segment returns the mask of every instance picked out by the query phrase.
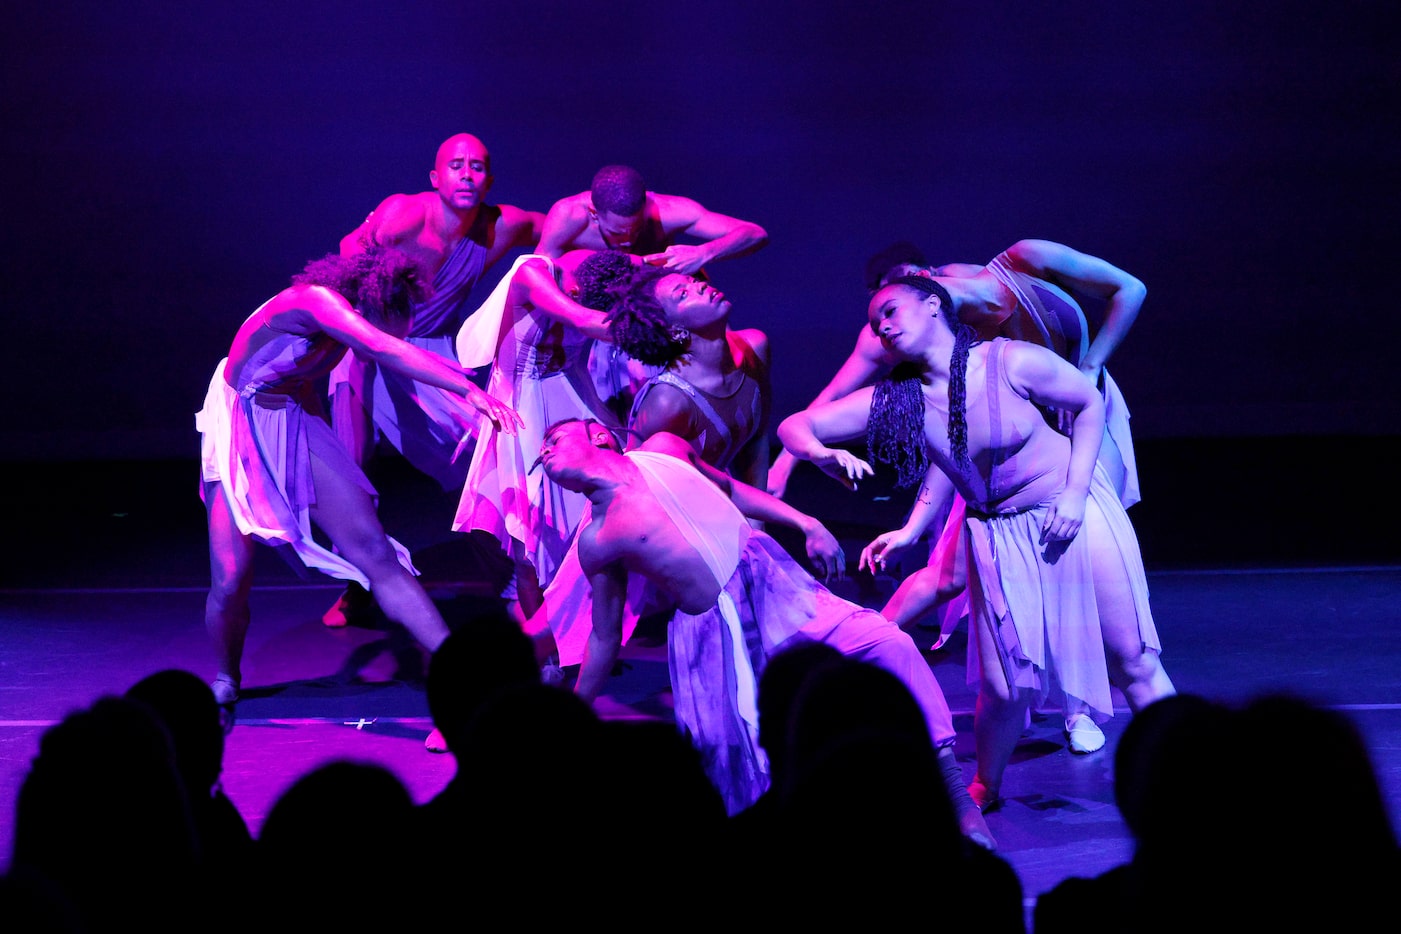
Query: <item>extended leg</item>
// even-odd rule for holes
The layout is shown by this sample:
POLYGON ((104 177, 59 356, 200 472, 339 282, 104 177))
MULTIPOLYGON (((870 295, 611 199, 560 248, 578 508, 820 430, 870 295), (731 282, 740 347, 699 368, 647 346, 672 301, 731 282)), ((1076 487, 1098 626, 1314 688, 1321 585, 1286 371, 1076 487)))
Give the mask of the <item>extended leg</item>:
POLYGON ((230 712, 241 688, 241 661, 250 620, 249 605, 255 543, 238 529, 222 487, 218 482, 206 482, 205 487, 211 573, 211 584, 205 606, 205 628, 214 651, 217 669, 212 687, 219 704, 230 712))

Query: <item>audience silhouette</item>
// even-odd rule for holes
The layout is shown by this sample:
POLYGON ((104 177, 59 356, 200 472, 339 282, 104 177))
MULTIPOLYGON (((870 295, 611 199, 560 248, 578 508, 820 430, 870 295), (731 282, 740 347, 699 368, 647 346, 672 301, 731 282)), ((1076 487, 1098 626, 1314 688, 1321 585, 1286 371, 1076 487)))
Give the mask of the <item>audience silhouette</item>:
POLYGON ((887 926, 929 910, 930 880, 952 895, 937 902, 941 925, 976 924, 981 931, 1026 931, 1021 883, 1011 863, 961 832, 943 774, 944 763, 930 739, 922 710, 907 685, 886 669, 849 656, 833 659, 788 656, 783 663, 807 668, 793 694, 771 814, 756 832, 776 900, 766 909, 785 922, 887 926), (812 897, 794 898, 793 893, 811 886, 815 866, 834 882, 812 897))
POLYGON ((1298 695, 1269 691, 1235 706, 1188 693, 1162 698, 1141 710, 1125 728, 1114 754, 1114 794, 1122 817, 1135 841, 1131 860, 1093 877, 1069 877, 1037 898, 1032 918, 1036 934, 1310 929, 1351 930, 1371 928, 1389 903, 1401 872, 1398 844, 1375 771, 1358 728, 1345 714, 1298 695))
POLYGON ((412 821, 414 805, 408 790, 397 775, 378 763, 341 759, 318 765, 295 781, 277 797, 258 833, 254 866, 243 878, 252 880, 242 931, 274 919, 277 927, 288 930, 390 930, 399 925, 420 894, 412 821))
MULTIPOLYGON (((143 678, 121 696, 102 696, 46 730, 17 797, 11 866, 0 882, 0 915, 9 930, 78 934, 120 929, 243 931, 270 918, 288 928, 385 929, 413 916, 426 925, 469 922, 525 911, 559 917, 647 872, 638 859, 664 859, 668 876, 703 894, 687 901, 687 919, 710 923, 742 911, 763 923, 879 926, 906 922, 912 911, 935 911, 941 925, 1036 934, 1371 927, 1387 908, 1401 871, 1401 850, 1363 734, 1347 713, 1291 693, 1264 693, 1234 704, 1184 692, 1154 701, 1129 721, 1114 750, 1113 796, 1135 846, 1127 862, 1095 877, 1069 877, 1036 898, 1028 926, 1020 878, 1008 860, 962 835, 921 710, 907 686, 889 671, 816 642, 795 642, 773 655, 761 675, 757 697, 761 746, 770 760, 772 785, 752 807, 730 817, 691 740, 666 719, 604 719, 572 690, 540 681, 532 643, 503 606, 461 622, 429 662, 429 705, 459 768, 441 794, 416 806, 402 778, 381 764, 343 759, 310 769, 277 797, 256 837, 219 787, 224 738, 212 689, 192 672, 169 668, 143 678), (738 856, 763 875, 763 885, 734 885, 738 856)), ((675 910, 676 889, 639 880, 627 893, 631 911, 675 910)))
MULTIPOLYGON (((141 701, 105 695, 48 728, 17 794, 9 882, 19 907, 38 908, 52 903, 61 930, 70 919, 77 930, 174 929, 175 922, 191 919, 207 891, 200 841, 169 733, 154 710, 141 701)), ((7 913, 7 929, 24 930, 25 925, 7 913)))
POLYGON ((176 766, 185 785, 195 825, 209 870, 218 875, 237 873, 250 854, 253 839, 245 818, 225 793, 220 784, 225 747, 225 737, 219 705, 209 684, 194 672, 182 669, 165 669, 144 677, 126 691, 125 697, 146 703, 163 722, 172 743, 176 766))

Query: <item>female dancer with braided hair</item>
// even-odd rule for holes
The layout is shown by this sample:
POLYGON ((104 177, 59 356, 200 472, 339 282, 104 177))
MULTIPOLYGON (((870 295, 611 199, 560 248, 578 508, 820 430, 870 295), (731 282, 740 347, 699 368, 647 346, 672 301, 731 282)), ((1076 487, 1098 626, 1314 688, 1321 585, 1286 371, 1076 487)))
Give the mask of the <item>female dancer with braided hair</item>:
POLYGON ((986 811, 1000 803, 1003 776, 1033 700, 1081 701, 1101 720, 1113 716, 1110 684, 1119 689, 1134 712, 1175 690, 1159 659, 1161 646, 1149 607, 1146 578, 1133 527, 1097 456, 1104 431, 1104 402, 1091 379, 1049 349, 1019 340, 978 341, 939 278, 903 277, 878 290, 867 308, 871 327, 901 363, 888 380, 786 418, 777 431, 786 449, 846 483, 871 475, 872 467, 849 452, 827 446, 866 434, 871 455, 894 466, 900 486, 923 482, 906 526, 879 536, 863 550, 859 566, 875 570, 917 541, 928 521, 957 492, 968 503, 963 542, 968 551, 971 631, 969 677, 979 684, 974 726, 978 769, 969 793, 986 811), (1049 425, 1038 406, 1065 412, 1070 424, 1068 437, 1049 425), (922 431, 924 445, 909 445, 908 438, 922 431))

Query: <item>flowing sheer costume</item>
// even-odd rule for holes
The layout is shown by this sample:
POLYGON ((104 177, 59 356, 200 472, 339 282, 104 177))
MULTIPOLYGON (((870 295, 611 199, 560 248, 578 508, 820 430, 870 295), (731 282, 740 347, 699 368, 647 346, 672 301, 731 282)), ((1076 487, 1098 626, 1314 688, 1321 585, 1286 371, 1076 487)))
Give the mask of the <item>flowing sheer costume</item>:
MULTIPOLYGON (((1090 326, 1079 302, 1054 284, 1016 270, 1005 251, 985 266, 1016 297, 1017 305, 1000 329, 1001 335, 1045 346, 1078 368, 1090 345, 1090 326)), ((1100 460, 1126 509, 1141 499, 1129 421, 1129 411, 1118 386, 1105 368, 1101 372, 1101 389, 1106 411, 1106 436, 1100 460), (1111 456, 1110 445, 1117 449, 1118 457, 1111 456)), ((953 554, 962 532, 965 503, 957 496, 940 525, 941 531, 931 549, 930 566, 942 568, 945 576, 952 573, 953 554)), ((939 610, 940 633, 932 648, 941 647, 968 613, 967 593, 956 596, 939 610)), ((1060 428, 1069 430, 1057 414, 1051 413, 1060 428)))
MULTIPOLYGON (((670 371, 652 377, 639 391, 633 407, 634 415, 654 386, 668 385, 684 393, 691 402, 691 421, 688 440, 702 460, 723 471, 728 471, 734 459, 764 425, 763 398, 759 382, 745 373, 735 391, 723 397, 707 393, 670 371)), ((560 569, 544 591, 546 618, 556 644, 559 665, 566 666, 580 663, 591 627, 591 586, 579 567, 576 549, 570 547, 560 569)), ((630 587, 623 622, 623 643, 631 637, 641 617, 660 612, 666 608, 657 595, 630 587)))
MULTIPOLYGON (((445 490, 461 490, 468 469, 466 459, 459 456, 464 436, 478 424, 478 414, 453 394, 362 360, 350 352, 330 374, 328 390, 334 408, 362 403, 369 409, 374 429, 420 471, 435 478, 445 490), (354 400, 352 368, 364 368, 368 400, 354 400)), ((484 274, 487 248, 469 237, 457 243, 434 277, 432 297, 413 308, 413 323, 406 340, 454 363, 458 362, 454 348, 456 334, 471 310, 466 301, 484 274)), ((365 439, 350 436, 358 422, 337 415, 335 425, 347 450, 361 450, 365 439)))
POLYGON ((525 262, 545 263, 558 282, 559 271, 547 257, 531 254, 520 257, 482 306, 468 318, 457 336, 457 357, 465 367, 492 366, 485 390, 520 414, 524 424, 513 436, 488 424, 477 440, 452 528, 456 531, 482 529, 496 536, 512 559, 530 561, 542 586, 554 577, 588 504, 587 497, 549 482, 541 470, 530 471, 539 454, 546 429, 564 418, 592 419, 614 428, 617 422, 598 395, 588 370, 589 351, 595 342, 572 325, 532 309, 513 307, 509 300, 511 280, 525 262))
MULTIPOLYGON (((1071 541, 1040 544, 1041 527, 1048 504, 1064 487, 1070 440, 1047 425, 1037 408, 1009 385, 1001 360, 1009 341, 997 337, 987 350, 984 386, 967 385, 967 413, 970 451, 974 460, 974 476, 966 476, 947 464, 947 453, 935 453, 967 503, 963 542, 968 554, 968 592, 972 625, 991 628, 997 647, 997 660, 1011 686, 1034 691, 1038 702, 1069 697, 1086 702, 1094 719, 1103 722, 1114 715, 1095 589, 1096 579, 1103 575, 1123 580, 1131 593, 1141 643, 1152 651, 1162 652, 1149 605, 1148 586, 1136 534, 1102 464, 1096 464, 1081 529, 1071 541)), ((969 638, 968 683, 977 683, 981 662, 976 638, 969 638)))
MULTIPOLYGON (((378 493, 347 451, 327 421, 312 382, 327 374, 346 352, 345 346, 326 335, 307 337, 262 326, 262 342, 237 374, 227 374, 228 357, 221 361, 213 373, 202 409, 196 415, 196 428, 201 434, 201 480, 220 483, 240 531, 277 548, 292 563, 370 588, 364 573, 314 539, 308 508, 316 503, 311 458, 357 485, 373 498, 378 493)), ((416 575, 408 550, 391 537, 401 565, 416 575)))
MULTIPOLYGON (((697 615, 676 611, 668 627, 668 655, 676 721, 701 752, 706 769, 732 814, 752 803, 768 786, 768 763, 757 741, 757 682, 768 659, 792 639, 823 641, 847 655, 887 668, 908 686, 922 709, 935 747, 951 746, 956 738, 951 713, 929 665, 909 635, 875 611, 837 597, 798 564, 774 538, 753 528, 725 494, 687 461, 665 454, 639 450, 625 454, 640 470, 657 502, 710 568, 719 591, 714 609, 697 615)), ((630 575, 629 594, 640 575, 630 575)))

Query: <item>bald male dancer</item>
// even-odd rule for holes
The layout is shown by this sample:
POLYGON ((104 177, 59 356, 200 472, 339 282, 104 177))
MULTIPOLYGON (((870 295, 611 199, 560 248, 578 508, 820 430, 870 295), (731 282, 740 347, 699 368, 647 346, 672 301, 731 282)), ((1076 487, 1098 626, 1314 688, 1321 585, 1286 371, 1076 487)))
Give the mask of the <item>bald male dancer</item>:
MULTIPOLYGON (((456 363, 455 340, 463 322, 476 307, 467 300, 488 269, 514 249, 534 247, 539 241, 546 215, 507 204, 495 205, 485 201, 494 180, 488 148, 478 137, 462 132, 442 141, 428 176, 431 189, 411 194, 393 194, 383 200, 357 228, 341 239, 340 252, 344 257, 361 253, 371 244, 397 247, 433 275, 433 297, 415 306, 407 341, 456 363)), ((445 491, 461 491, 471 458, 458 456, 464 436, 477 434, 477 420, 464 417, 462 406, 437 388, 380 368, 350 352, 330 376, 328 386, 334 430, 359 465, 364 467, 381 437, 399 451, 414 467, 438 481, 445 491)), ((353 582, 322 618, 326 625, 341 626, 372 604, 367 593, 353 582)))

